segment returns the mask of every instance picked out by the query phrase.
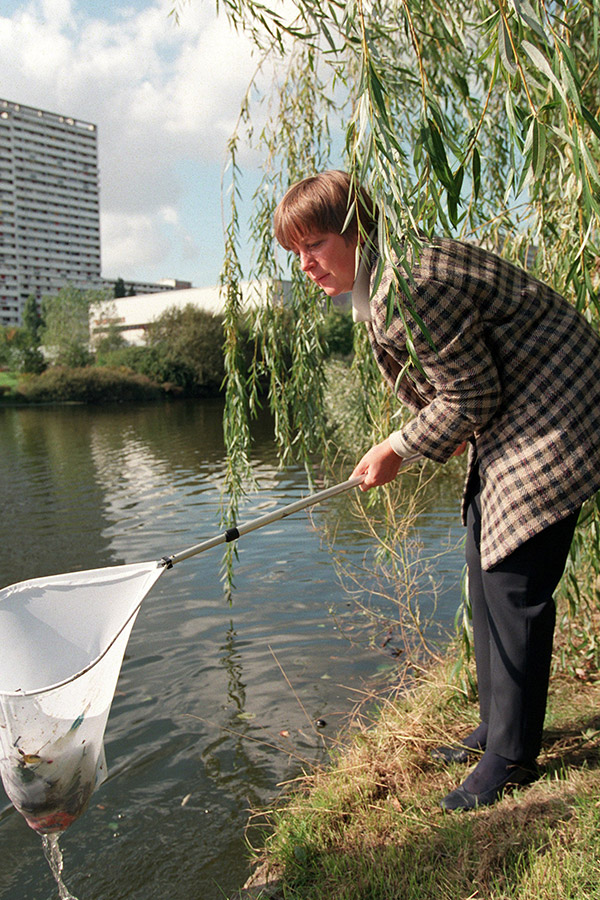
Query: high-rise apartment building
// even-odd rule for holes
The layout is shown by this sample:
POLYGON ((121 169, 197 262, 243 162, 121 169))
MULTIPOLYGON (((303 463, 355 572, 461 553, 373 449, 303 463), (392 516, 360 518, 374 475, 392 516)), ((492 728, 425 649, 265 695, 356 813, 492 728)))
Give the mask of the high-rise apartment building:
POLYGON ((26 299, 32 294, 40 301, 43 296, 56 293, 67 283, 85 289, 102 287, 100 249, 99 186, 96 126, 90 123, 0 99, 0 325, 19 325, 26 299))

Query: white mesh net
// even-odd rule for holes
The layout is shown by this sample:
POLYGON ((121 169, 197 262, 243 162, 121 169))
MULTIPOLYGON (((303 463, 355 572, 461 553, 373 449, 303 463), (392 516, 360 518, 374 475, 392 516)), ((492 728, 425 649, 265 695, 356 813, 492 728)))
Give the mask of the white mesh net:
POLYGON ((141 603, 164 570, 155 561, 33 579, 0 590, 0 633, 3 651, 0 655, 0 774, 10 800, 36 832, 49 833, 62 831, 84 811, 95 788, 106 774, 103 747, 104 732, 128 639, 141 603))

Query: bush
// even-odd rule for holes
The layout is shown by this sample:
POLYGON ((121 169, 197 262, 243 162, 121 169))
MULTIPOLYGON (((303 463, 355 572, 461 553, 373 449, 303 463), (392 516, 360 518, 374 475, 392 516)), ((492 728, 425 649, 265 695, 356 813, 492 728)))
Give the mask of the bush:
POLYGON ((145 375, 151 380, 159 384, 171 380, 161 361, 161 354, 159 348, 143 346, 128 346, 118 349, 114 349, 103 354, 98 360, 98 365, 113 368, 126 368, 135 373, 145 375))
POLYGON ((112 347, 102 342, 98 345, 97 360, 100 364, 112 367, 125 367, 133 372, 145 375, 157 384, 174 385, 187 396, 213 396, 219 393, 225 376, 223 346, 224 340, 223 319, 189 304, 182 309, 171 307, 149 326, 146 345, 140 346, 112 347))
POLYGON ((102 366, 107 365, 106 359, 112 352, 121 350, 127 347, 127 342, 115 324, 111 322, 106 331, 99 337, 95 336, 94 347, 95 364, 102 366))
POLYGON ((33 334, 28 329, 14 327, 8 328, 0 326, 0 366, 4 366, 16 372, 23 373, 31 373, 40 374, 46 367, 46 362, 33 334))
POLYGON ((169 308, 148 328, 147 348, 155 353, 155 376, 158 380, 171 382, 180 386, 188 396, 203 396, 219 393, 225 375, 223 345, 224 340, 223 319, 189 304, 181 309, 169 308))
POLYGON ((127 370, 97 367, 71 368, 55 366, 38 375, 31 375, 19 382, 17 389, 17 396, 30 402, 75 401, 89 403, 155 400, 164 395, 164 391, 147 377, 127 370))
POLYGON ((13 351, 13 365, 15 370, 20 373, 24 373, 41 374, 46 368, 47 364, 43 354, 39 348, 30 344, 29 346, 23 346, 13 351))
POLYGON ((113 368, 124 368, 147 377, 152 381, 160 385, 175 385, 183 393, 190 395, 211 395, 218 392, 218 386, 214 389, 201 385, 196 384, 192 374, 185 362, 174 357, 169 348, 163 345, 158 344, 154 346, 132 346, 110 352, 103 355, 101 364, 113 368))
POLYGON ((0 366, 0 401, 6 399, 13 397, 18 378, 17 374, 13 371, 6 370, 0 366))

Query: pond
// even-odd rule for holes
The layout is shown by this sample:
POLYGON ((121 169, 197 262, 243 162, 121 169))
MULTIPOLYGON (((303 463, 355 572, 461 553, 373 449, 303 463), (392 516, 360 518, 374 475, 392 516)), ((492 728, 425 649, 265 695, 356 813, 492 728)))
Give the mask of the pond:
MULTIPOLYGON (((245 828, 253 811, 263 809, 300 770, 320 760, 355 706, 372 691, 386 685, 398 667, 393 645, 372 647, 351 597, 340 581, 324 526, 336 520, 334 547, 359 566, 373 541, 358 529, 341 497, 240 538, 232 596, 224 594, 221 547, 184 561, 165 573, 145 600, 130 639, 105 735, 109 776, 94 795, 88 811, 61 836, 65 883, 78 900, 222 900, 240 888, 250 873, 245 828)), ((221 424, 222 406, 217 400, 156 405, 91 408, 75 406, 0 409, 0 480, 3 514, 0 536, 0 587, 37 576, 156 559, 219 533, 225 463, 221 424)), ((0 895, 7 900, 50 900, 58 895, 37 836, 13 809, 0 786, 0 895)), ((278 470, 269 422, 256 425, 254 459, 260 490, 247 496, 239 513, 242 522, 310 493, 303 469, 278 470)), ((462 532, 458 519, 460 484, 456 477, 435 488, 417 526, 419 544, 433 552, 458 542, 462 532)), ((455 546, 436 561, 435 580, 444 578, 435 618, 442 632, 450 626, 460 598, 461 549, 455 546)), ((424 607, 439 588, 426 577, 422 589, 424 607)))

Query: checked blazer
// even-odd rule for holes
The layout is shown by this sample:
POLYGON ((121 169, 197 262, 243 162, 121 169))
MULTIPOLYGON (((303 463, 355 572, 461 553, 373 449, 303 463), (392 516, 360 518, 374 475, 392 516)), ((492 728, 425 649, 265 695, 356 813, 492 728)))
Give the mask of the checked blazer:
POLYGON ((385 265, 381 281, 376 275, 376 260, 372 262, 369 337, 379 368, 402 402, 416 414, 400 432, 406 444, 430 459, 444 463, 461 442, 470 440, 469 464, 463 499, 463 522, 472 466, 478 461, 481 482, 482 524, 481 555, 483 568, 490 569, 536 533, 574 511, 600 488, 600 338, 583 317, 558 293, 516 266, 477 246, 448 239, 425 244, 411 266, 410 301, 402 294, 398 301, 412 306, 431 334, 433 350, 407 309, 404 314, 410 325, 415 348, 423 373, 411 363, 399 383, 398 375, 409 360, 406 330, 397 307, 386 326, 388 292, 393 278, 393 266, 385 265))

